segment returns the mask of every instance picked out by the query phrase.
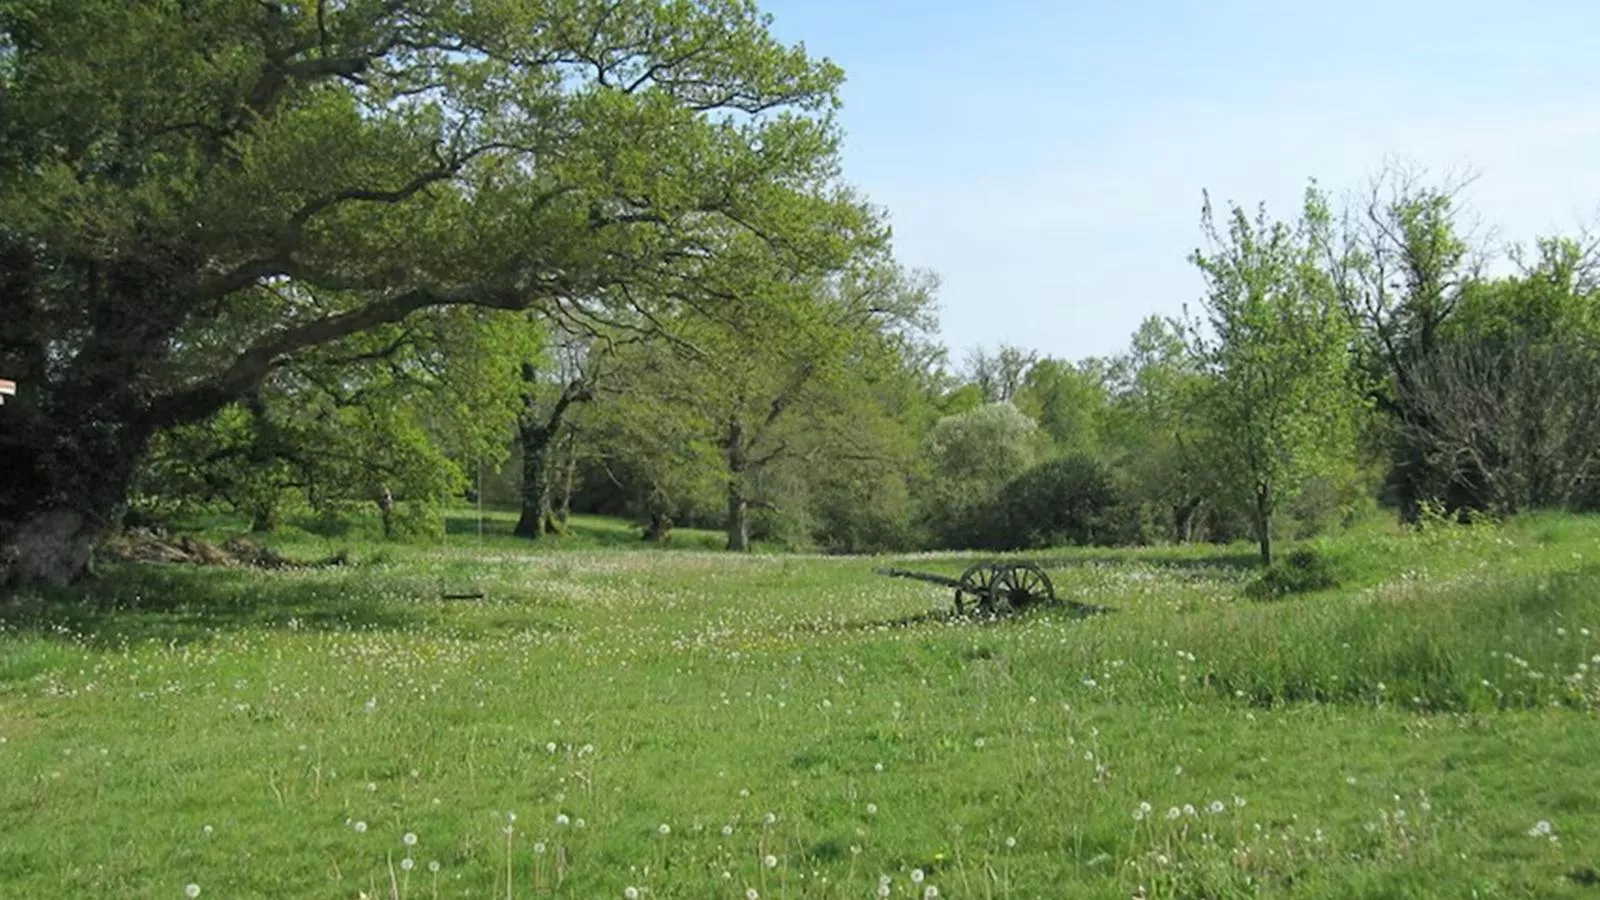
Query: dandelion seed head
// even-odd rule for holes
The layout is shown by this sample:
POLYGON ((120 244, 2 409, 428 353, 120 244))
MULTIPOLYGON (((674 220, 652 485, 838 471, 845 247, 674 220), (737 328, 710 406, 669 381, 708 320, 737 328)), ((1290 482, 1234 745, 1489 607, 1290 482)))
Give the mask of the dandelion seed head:
POLYGON ((399 865, 402 870, 407 872, 411 871, 414 866, 414 862, 409 856, 401 860, 399 865))
POLYGON ((413 847, 418 843, 418 838, 416 834, 411 832, 406 832, 402 838, 402 843, 408 847, 413 847))
POLYGON ((198 884, 194 883, 189 883, 184 889, 184 893, 187 898, 195 898, 199 896, 200 892, 200 888, 198 884))
POLYGON ((670 835, 671 831, 670 825, 666 823, 663 823, 658 826, 657 831, 659 835, 664 836, 670 835))
POLYGON ((910 874, 910 878, 913 883, 918 884, 922 883, 925 879, 925 874, 923 870, 919 868, 915 868, 910 874))
POLYGON ((441 866, 437 860, 428 862, 428 868, 431 873, 439 873, 441 866))
POLYGON ((638 888, 634 886, 627 886, 624 891, 624 897, 628 900, 637 900, 640 896, 640 892, 638 888))
POLYGON ((770 869, 776 867, 778 863, 778 859, 775 855, 769 854, 764 856, 762 862, 765 867, 770 869))
POLYGON ((352 827, 356 833, 365 833, 367 829, 367 823, 363 821, 356 821, 352 827))

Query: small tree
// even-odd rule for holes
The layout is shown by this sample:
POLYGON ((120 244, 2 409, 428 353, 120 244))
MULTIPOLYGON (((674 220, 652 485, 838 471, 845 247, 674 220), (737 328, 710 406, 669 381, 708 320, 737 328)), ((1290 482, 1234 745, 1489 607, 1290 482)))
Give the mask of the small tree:
POLYGON ((1351 377, 1351 334, 1329 277, 1317 264, 1327 256, 1330 217, 1324 200, 1314 185, 1306 191, 1303 216, 1295 226, 1270 220, 1262 207, 1253 218, 1237 206, 1232 207, 1225 235, 1218 228, 1207 196, 1201 222, 1211 252, 1196 251, 1191 258, 1205 276, 1204 319, 1189 329, 1190 348, 1207 380, 1200 392, 1200 406, 1208 421, 1209 454, 1222 485, 1247 507, 1265 565, 1272 562, 1271 526, 1275 510, 1314 477, 1335 472, 1353 450, 1353 414, 1359 403, 1351 377))

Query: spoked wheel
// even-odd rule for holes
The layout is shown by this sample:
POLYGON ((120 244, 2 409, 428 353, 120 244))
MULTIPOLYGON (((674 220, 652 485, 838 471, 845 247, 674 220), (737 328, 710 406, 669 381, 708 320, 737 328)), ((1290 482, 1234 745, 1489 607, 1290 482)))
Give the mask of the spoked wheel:
POLYGON ((1012 610, 1018 611, 1040 604, 1053 604, 1055 600, 1053 585, 1044 571, 1037 565, 1030 563, 1021 563, 1001 568, 991 589, 995 600, 1005 599, 1012 610))
POLYGON ((957 614, 966 614, 976 612, 992 614, 995 608, 995 587, 999 574, 999 567, 991 563, 979 563, 971 566, 963 574, 955 591, 955 607, 957 614))

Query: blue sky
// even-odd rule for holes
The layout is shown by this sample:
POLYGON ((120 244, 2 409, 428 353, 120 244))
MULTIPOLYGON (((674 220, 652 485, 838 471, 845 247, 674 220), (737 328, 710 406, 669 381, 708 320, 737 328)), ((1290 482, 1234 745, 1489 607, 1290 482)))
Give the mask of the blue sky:
POLYGON ((1588 2, 1302 2, 1265 0, 1045 2, 1041 0, 763 0, 778 34, 844 66, 845 176, 890 212, 902 261, 940 273, 943 335, 957 361, 974 344, 1014 343, 1067 359, 1116 353, 1146 314, 1175 314, 1199 296, 1200 280, 1184 259, 1196 247, 1202 188, 1220 201, 1266 202, 1274 213, 1291 216, 1309 177, 1336 195, 1359 186, 1391 157, 1444 173, 1469 168, 1479 174, 1468 195, 1474 215, 1496 245, 1600 222, 1600 3, 1588 2))

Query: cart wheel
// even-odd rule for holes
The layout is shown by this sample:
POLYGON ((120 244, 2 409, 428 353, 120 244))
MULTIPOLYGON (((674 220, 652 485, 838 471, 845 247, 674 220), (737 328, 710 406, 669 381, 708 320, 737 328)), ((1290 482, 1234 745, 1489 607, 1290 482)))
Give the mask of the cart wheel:
POLYGON ((972 565, 962 575, 958 586, 955 590, 955 609, 958 614, 980 613, 985 614, 993 614, 995 607, 995 587, 1000 569, 994 563, 984 562, 972 565))
POLYGON ((1052 583, 1041 567, 1031 563, 1018 563, 1003 568, 991 590, 996 598, 1005 597, 1011 609, 1020 611, 1036 604, 1054 604, 1056 600, 1052 583))

